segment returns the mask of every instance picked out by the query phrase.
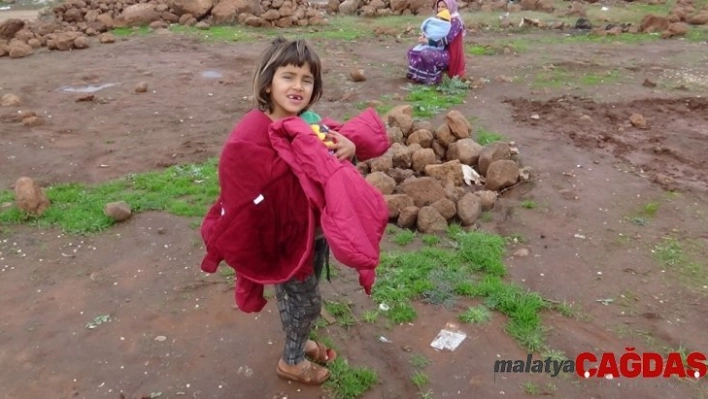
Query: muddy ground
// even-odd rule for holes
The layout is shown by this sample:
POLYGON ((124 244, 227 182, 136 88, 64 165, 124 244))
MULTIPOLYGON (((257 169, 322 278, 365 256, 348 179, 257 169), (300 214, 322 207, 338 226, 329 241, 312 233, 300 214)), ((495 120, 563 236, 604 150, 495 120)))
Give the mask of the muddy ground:
MULTIPOLYGON (((516 142, 524 164, 535 169, 533 182, 507 192, 480 228, 524 239, 509 250, 528 248, 529 257, 508 256, 509 279, 550 299, 571 304, 578 314, 574 319, 551 313, 544 317, 549 346, 571 358, 581 352, 670 349, 706 352, 706 268, 708 209, 706 164, 708 145, 708 68, 705 43, 672 40, 641 43, 561 44, 546 40, 519 54, 468 57, 470 76, 481 83, 458 109, 481 125, 516 142), (691 276, 685 263, 662 269, 653 252, 669 238, 684 245, 685 256, 698 265, 702 273, 691 276), (645 116, 645 129, 632 126, 628 119, 635 112, 645 116), (638 219, 649 202, 660 204, 655 216, 638 219), (565 70, 561 85, 552 81, 559 68, 565 70), (534 210, 519 206, 523 200, 539 204, 534 210), (646 78, 657 83, 656 88, 642 85, 646 78), (581 79, 591 75, 613 79, 581 79)), ((143 213, 103 233, 89 236, 66 236, 59 231, 23 226, 1 226, 0 253, 0 353, 2 398, 118 398, 121 391, 129 398, 161 393, 161 398, 315 398, 329 395, 320 389, 297 386, 277 380, 274 369, 282 346, 280 326, 272 300, 261 314, 244 314, 233 308, 233 292, 223 275, 204 275, 198 268, 204 250, 192 220, 163 213, 143 213), (88 330, 85 325, 103 314, 111 320, 88 330)), ((122 176, 215 157, 233 125, 249 107, 251 67, 267 40, 244 43, 202 42, 187 36, 171 34, 132 37, 86 50, 57 53, 43 51, 22 60, 0 60, 1 94, 14 93, 23 99, 21 107, 42 116, 45 123, 31 128, 15 123, 0 123, 0 187, 8 190, 19 176, 29 175, 45 186, 62 182, 98 183, 122 176), (103 85, 91 102, 77 102, 79 90, 103 85), (149 92, 135 95, 134 86, 144 80, 149 92)), ((382 380, 364 398, 416 398, 421 394, 411 381, 411 355, 420 353, 433 361, 425 370, 433 397, 527 397, 526 382, 533 382, 542 395, 564 398, 700 398, 708 393, 708 383, 659 380, 585 381, 578 378, 492 373, 495 359, 524 359, 527 353, 503 331, 504 317, 496 313, 490 325, 462 327, 469 336, 455 352, 439 352, 429 346, 435 335, 467 305, 460 303, 456 312, 418 303, 419 316, 416 322, 391 329, 360 323, 346 330, 332 325, 326 331, 353 365, 374 367, 382 380)), ((349 42, 313 39, 325 63, 325 95, 317 111, 338 119, 357 112, 356 103, 404 92, 404 53, 411 44, 386 37, 349 42), (345 78, 353 65, 364 69, 368 80, 355 84, 345 78)), ((323 285, 324 298, 353 300, 358 315, 374 306, 360 291, 351 272, 342 269, 336 279, 323 285)), ((489 43, 508 37, 500 33, 478 33, 465 38, 470 43, 489 43)))

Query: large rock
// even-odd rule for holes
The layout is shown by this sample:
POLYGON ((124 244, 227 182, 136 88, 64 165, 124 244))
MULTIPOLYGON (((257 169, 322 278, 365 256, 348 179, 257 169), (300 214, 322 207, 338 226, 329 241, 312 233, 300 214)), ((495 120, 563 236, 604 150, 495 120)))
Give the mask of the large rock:
POLYGON ((384 195, 384 198, 387 204, 389 212, 389 218, 398 218, 402 210, 408 207, 413 207, 414 205, 413 199, 409 196, 405 194, 395 194, 391 195, 384 195))
POLYGON ((407 206, 401 210, 396 223, 398 227, 405 228, 413 228, 416 224, 419 211, 419 208, 415 206, 407 206))
POLYGON ((463 184, 463 173, 461 164, 459 160, 453 160, 443 164, 433 165, 429 165, 425 167, 425 173, 426 175, 434 178, 440 182, 443 187, 451 184, 455 186, 459 186, 463 184))
POLYGON ((463 225, 467 226, 475 223, 481 214, 482 210, 481 202, 478 196, 473 193, 468 193, 460 199, 457 204, 457 214, 463 225))
POLYGON ((393 152, 389 151, 381 156, 370 161, 369 164, 371 172, 387 172, 393 168, 393 152))
POLYGON ((8 19, 1 23, 0 24, 0 39, 9 40, 13 38, 18 31, 22 30, 25 26, 25 22, 20 19, 12 18, 14 19, 8 19))
POLYGON ((455 202, 447 198, 442 199, 437 201, 431 205, 434 208, 447 220, 451 219, 456 215, 457 211, 455 202))
POLYGON ((260 3, 256 0, 221 0, 212 8, 211 15, 213 16, 215 24, 230 23, 236 21, 239 15, 243 13, 252 14, 256 15, 262 13, 260 9, 260 3))
POLYGON ((469 138, 471 134, 472 127, 468 120, 457 110, 452 110, 446 114, 445 118, 450 130, 458 139, 462 139, 469 138))
POLYGON ((452 132, 447 124, 441 124, 436 130, 436 137, 440 144, 447 148, 458 139, 452 132))
POLYGON ((412 178, 405 181, 400 186, 403 193, 409 195, 413 200, 415 206, 420 207, 428 206, 441 199, 446 197, 444 188, 433 178, 429 177, 421 177, 419 178, 412 178))
POLYGON ((361 4, 360 0, 345 0, 345 1, 338 5, 338 12, 343 15, 351 15, 355 14, 361 5, 361 4))
MULTIPOLYGON (((125 8, 119 17, 120 21, 120 23, 126 26, 144 26, 160 19, 160 13, 156 10, 154 5, 149 3, 140 3, 138 4, 131 5, 125 8)), ((118 25, 119 21, 114 21, 118 25)))
POLYGON ((420 231, 424 233, 433 233, 447 230, 448 226, 447 221, 434 206, 424 206, 419 211, 417 217, 417 226, 420 231))
POLYGON ((393 167, 402 168, 410 168, 412 164, 412 156, 411 149, 403 144, 393 143, 389 150, 391 152, 392 156, 393 167))
POLYGON ((511 160, 499 160, 491 163, 487 171, 485 188, 488 190, 499 190, 516 184, 519 178, 519 169, 517 163, 511 160))
POLYGON ((482 146, 470 138, 459 140, 449 145, 446 154, 447 160, 458 160, 463 164, 471 166, 477 166, 480 154, 483 148, 482 146))
POLYGON ((17 207, 24 212, 33 216, 41 216, 46 210, 50 206, 50 202, 41 187, 29 177, 21 177, 16 181, 14 190, 15 194, 15 202, 17 207))
POLYGON ((433 134, 429 131, 424 129, 420 129, 411 133, 408 137, 406 141, 407 145, 418 144, 424 148, 430 148, 432 144, 434 138, 433 134))
POLYGON ((481 174, 486 176, 487 170, 490 164, 495 161, 509 159, 511 158, 511 150, 509 145, 504 142, 494 142, 485 146, 480 153, 479 158, 478 167, 481 174))
MULTIPOLYGON (((170 4, 176 15, 180 16, 184 14, 189 14, 198 19, 206 15, 214 6, 214 0, 171 0, 170 4)), ((221 0, 222 4, 225 1, 230 2, 235 0, 221 0)))
POLYGON ((412 105, 401 105, 395 107, 388 112, 387 117, 389 126, 395 126, 400 128, 405 138, 407 138, 413 126, 412 113, 412 105))
POLYGON ((422 172, 430 165, 436 163, 436 158, 434 150, 430 148, 424 148, 414 152, 412 156, 412 166, 414 171, 418 172, 422 172))
POLYGON ((385 195, 392 194, 396 186, 396 182, 394 179, 383 172, 376 172, 366 175, 365 180, 378 189, 381 193, 385 195))
POLYGON ((9 57, 14 59, 27 57, 33 53, 33 50, 31 46, 23 42, 14 40, 9 45, 9 57))

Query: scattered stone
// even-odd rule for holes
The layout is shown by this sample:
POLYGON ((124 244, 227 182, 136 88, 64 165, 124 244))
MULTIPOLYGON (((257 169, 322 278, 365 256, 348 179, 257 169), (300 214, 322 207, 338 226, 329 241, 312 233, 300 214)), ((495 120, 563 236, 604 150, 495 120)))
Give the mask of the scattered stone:
POLYGON ((148 88, 148 86, 147 82, 139 82, 135 87, 135 93, 143 93, 147 92, 148 88))
POLYGON ((7 93, 0 98, 0 106, 4 107, 8 107, 17 106, 21 104, 21 98, 16 95, 11 93, 7 93))
POLYGON ((126 202, 122 201, 112 202, 105 205, 104 210, 104 214, 109 217, 118 222, 124 221, 130 218, 132 214, 131 208, 126 202))
POLYGON ((78 97, 75 101, 78 102, 90 102, 94 100, 94 95, 92 94, 88 94, 90 95, 86 95, 78 97))
POLYGON ((28 116, 22 119, 22 124, 27 127, 32 127, 41 125, 44 121, 42 119, 38 117, 33 115, 34 116, 28 116))
POLYGON ((89 42, 87 37, 85 36, 79 36, 74 40, 73 47, 76 49, 84 49, 89 47, 89 42))
POLYGON ((38 217, 42 215, 50 205, 50 202, 41 187, 32 179, 28 177, 21 177, 16 181, 14 190, 15 196, 15 203, 18 208, 30 215, 38 217))
POLYGON ((525 248, 518 248, 513 254, 513 256, 518 257, 527 257, 530 253, 529 249, 525 248))
POLYGON ((104 33, 100 35, 99 38, 100 43, 106 44, 110 44, 115 43, 116 40, 114 35, 110 33, 104 33))
POLYGON ((646 78, 643 83, 642 85, 645 87, 653 88, 657 87, 657 83, 652 80, 648 78, 646 78))
POLYGON ((350 77, 353 82, 361 82, 366 80, 366 77, 363 69, 359 69, 355 68, 350 71, 350 77))
POLYGON ((211 25, 204 21, 199 21, 195 26, 195 28, 202 30, 206 30, 210 29, 211 25))
POLYGON ((632 125, 633 126, 640 129, 645 129, 647 128, 647 124, 645 119, 643 115, 638 113, 634 113, 629 118, 632 125))

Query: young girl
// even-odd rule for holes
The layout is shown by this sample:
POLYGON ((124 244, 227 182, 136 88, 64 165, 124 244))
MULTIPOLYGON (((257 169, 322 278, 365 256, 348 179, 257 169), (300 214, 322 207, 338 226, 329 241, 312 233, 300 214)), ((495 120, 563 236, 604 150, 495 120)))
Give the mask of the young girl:
POLYGON ((330 248, 339 261, 358 270, 360 283, 369 295, 379 258, 379 242, 384 232, 389 213, 382 195, 366 182, 349 160, 354 156, 362 160, 382 155, 390 147, 385 126, 373 109, 367 110, 343 125, 331 120, 322 121, 329 127, 326 146, 301 116, 323 95, 321 63, 316 53, 303 40, 289 41, 278 37, 262 55, 253 79, 256 107, 245 115, 228 138, 219 160, 220 195, 204 219, 201 231, 207 251, 201 266, 205 272, 214 273, 222 260, 236 270, 236 303, 243 312, 257 312, 264 308, 263 285, 274 283, 278 307, 285 334, 284 351, 276 369, 277 375, 286 380, 319 385, 329 377, 329 371, 321 366, 333 361, 337 355, 333 350, 307 338, 322 308, 319 287, 320 275, 330 248))

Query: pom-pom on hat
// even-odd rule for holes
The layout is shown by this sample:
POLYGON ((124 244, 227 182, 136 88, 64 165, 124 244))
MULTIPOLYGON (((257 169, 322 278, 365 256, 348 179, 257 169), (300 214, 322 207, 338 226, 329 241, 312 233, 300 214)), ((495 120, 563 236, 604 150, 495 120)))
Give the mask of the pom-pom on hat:
POLYGON ((442 9, 437 15, 437 17, 446 21, 450 21, 451 19, 451 15, 448 9, 442 9))

